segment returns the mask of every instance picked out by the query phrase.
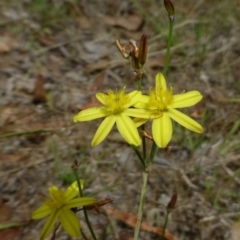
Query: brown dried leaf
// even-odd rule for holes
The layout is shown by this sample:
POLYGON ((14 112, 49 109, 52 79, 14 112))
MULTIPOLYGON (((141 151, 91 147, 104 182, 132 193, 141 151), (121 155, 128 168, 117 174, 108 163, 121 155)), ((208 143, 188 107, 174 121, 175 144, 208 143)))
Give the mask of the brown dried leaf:
POLYGON ((127 15, 116 17, 111 17, 103 15, 102 14, 103 21, 107 24, 112 26, 121 27, 129 31, 137 31, 141 27, 143 23, 143 19, 141 17, 134 15, 127 15))
POLYGON ((239 240, 240 238, 240 224, 239 223, 235 223, 231 228, 231 232, 232 238, 230 239, 235 240, 239 240))
POLYGON ((0 239, 9 240, 14 240, 21 239, 21 237, 20 237, 22 233, 23 229, 24 228, 10 228, 12 229, 8 229, 1 231, 0 232, 0 239))
MULTIPOLYGON (((128 213, 124 213, 117 211, 113 209, 107 208, 106 207, 104 208, 107 213, 112 215, 117 218, 117 219, 122 221, 129 226, 135 228, 136 222, 137 222, 137 218, 135 215, 128 213)), ((141 230, 152 232, 160 236, 162 235, 163 231, 164 230, 160 227, 156 227, 150 226, 147 222, 143 221, 142 220, 141 226, 141 230)), ((177 240, 177 238, 168 231, 166 229, 165 234, 165 236, 164 236, 166 240, 177 240)))
POLYGON ((39 74, 36 79, 35 85, 33 93, 33 103, 36 104, 44 102, 46 102, 46 93, 44 87, 45 81, 46 81, 44 77, 40 74, 39 74))
POLYGON ((45 46, 52 46, 55 42, 53 37, 44 35, 42 34, 41 33, 38 37, 39 42, 45 46))
POLYGON ((1 53, 5 53, 10 51, 10 47, 9 46, 6 42, 2 41, 0 41, 0 51, 1 53))
POLYGON ((91 63, 87 65, 87 70, 90 72, 98 70, 105 69, 108 65, 109 67, 109 64, 110 60, 108 59, 99 59, 97 62, 91 63))
POLYGON ((1 155, 0 160, 0 161, 11 162, 17 162, 21 160, 27 156, 26 154, 4 154, 6 155, 1 155))
MULTIPOLYGON (((12 211, 10 207, 4 203, 0 203, 0 224, 5 223, 11 218, 11 213, 12 211)), ((1 237, 0 239, 2 239, 1 237)))
POLYGON ((104 71, 102 72, 97 75, 93 85, 89 87, 91 88, 90 89, 91 91, 95 91, 99 89, 103 86, 106 75, 106 72, 104 71))

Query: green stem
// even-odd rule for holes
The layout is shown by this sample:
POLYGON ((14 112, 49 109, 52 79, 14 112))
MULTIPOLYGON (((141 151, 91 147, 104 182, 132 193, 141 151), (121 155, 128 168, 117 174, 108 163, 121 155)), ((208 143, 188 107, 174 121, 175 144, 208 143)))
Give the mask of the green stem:
POLYGON ((138 87, 138 91, 141 91, 142 89, 142 77, 138 77, 137 80, 138 87))
POLYGON ((158 148, 155 142, 153 142, 151 151, 150 155, 150 159, 149 163, 151 164, 154 160, 154 158, 158 148))
MULTIPOLYGON (((133 144, 132 146, 135 152, 139 158, 145 169, 146 165, 146 142, 145 137, 142 137, 142 142, 143 156, 141 156, 141 155, 135 146, 133 144)), ((137 80, 138 87, 138 91, 141 91, 142 89, 142 75, 138 77, 137 80)), ((141 127, 144 132, 144 125, 141 126, 143 127, 141 127)))
POLYGON ((145 164, 145 159, 143 159, 143 158, 135 145, 131 145, 136 154, 140 160, 142 164, 144 167, 145 169, 146 162, 145 164))
POLYGON ((163 74, 166 78, 167 71, 169 66, 170 55, 170 51, 172 42, 172 38, 173 26, 174 21, 171 21, 170 19, 169 32, 168 36, 168 40, 167 49, 166 56, 165 60, 166 58, 164 65, 163 74))
POLYGON ((167 225, 168 221, 169 211, 167 211, 167 214, 165 220, 162 234, 162 238, 159 239, 162 239, 163 237, 163 240, 165 239, 164 235, 165 237, 165 232, 167 225))
MULTIPOLYGON (((84 216, 88 227, 94 240, 98 240, 97 239, 93 230, 91 224, 89 220, 87 211, 85 207, 83 207, 84 216)), ((77 181, 79 192, 80 197, 83 197, 83 191, 82 191, 79 179, 77 172, 78 171, 74 171, 75 176, 77 181)))
MULTIPOLYGON (((134 239, 132 240, 137 240, 138 238, 140 228, 141 224, 143 209, 144 204, 145 200, 146 190, 148 174, 148 164, 151 164, 153 161, 157 151, 157 146, 155 142, 153 142, 153 143, 150 155, 149 163, 146 162, 146 151, 144 151, 144 150, 146 147, 147 146, 143 146, 143 150, 144 157, 139 157, 142 163, 143 163, 142 159, 143 161, 144 159, 144 164, 145 168, 143 172, 143 182, 141 191, 141 195, 139 207, 138 212, 137 221, 134 234, 134 239)), ((166 60, 164 65, 163 74, 165 77, 168 69, 170 56, 170 52, 172 41, 173 23, 174 22, 170 20, 169 30, 168 43, 167 45, 166 60)), ((138 78, 138 89, 140 92, 142 87, 141 84, 141 78, 138 78)), ((140 155, 139 152, 134 151, 137 153, 140 155)), ((167 225, 167 218, 165 222, 167 225)))
MULTIPOLYGON (((142 143, 143 157, 144 161, 146 161, 146 138, 144 137, 142 137, 142 143)), ((145 126, 144 123, 141 127, 142 131, 145 131, 145 126)))
POLYGON ((132 240, 137 240, 138 238, 140 228, 141 224, 143 209, 144 204, 145 200, 146 190, 148 175, 148 168, 147 166, 143 172, 143 181, 142 185, 141 194, 140 202, 138 212, 137 221, 134 233, 134 239, 132 240))

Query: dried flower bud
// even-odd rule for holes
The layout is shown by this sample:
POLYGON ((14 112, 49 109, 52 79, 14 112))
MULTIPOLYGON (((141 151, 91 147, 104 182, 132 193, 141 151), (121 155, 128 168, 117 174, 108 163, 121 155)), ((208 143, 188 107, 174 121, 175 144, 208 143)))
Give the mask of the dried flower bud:
POLYGON ((115 43, 119 51, 122 55, 124 58, 128 59, 129 58, 129 54, 125 52, 125 47, 123 47, 118 39, 117 40, 116 38, 115 43))
POLYGON ((134 52, 133 50, 130 54, 132 61, 132 66, 134 71, 137 72, 139 72, 137 71, 141 69, 141 68, 138 57, 136 57, 134 52))
POLYGON ((141 65, 144 65, 146 61, 147 57, 148 45, 147 37, 144 33, 141 37, 139 47, 139 54, 138 59, 139 57, 139 63, 140 61, 141 65))
POLYGON ((173 4, 172 3, 170 0, 164 0, 164 4, 167 11, 169 15, 170 20, 173 21, 174 19, 174 13, 175 13, 173 4))
POLYGON ((171 199, 167 206, 167 211, 171 211, 175 206, 177 199, 177 194, 174 194, 171 199))
POLYGON ((71 167, 73 171, 77 171, 79 167, 79 164, 77 160, 74 160, 74 161, 71 167))

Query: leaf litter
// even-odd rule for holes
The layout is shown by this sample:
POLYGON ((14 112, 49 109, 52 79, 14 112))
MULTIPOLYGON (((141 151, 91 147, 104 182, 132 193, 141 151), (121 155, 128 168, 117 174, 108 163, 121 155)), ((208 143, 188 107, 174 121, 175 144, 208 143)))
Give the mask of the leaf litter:
MULTIPOLYGON (((135 220, 140 192, 142 170, 138 161, 118 135, 112 131, 104 144, 93 150, 89 144, 98 125, 88 124, 73 124, 72 118, 79 110, 96 104, 95 95, 97 91, 106 92, 109 88, 116 89, 126 85, 129 91, 135 89, 135 81, 129 62, 121 58, 114 45, 115 38, 127 43, 129 38, 139 39, 142 33, 147 33, 150 39, 150 52, 144 81, 153 86, 155 74, 163 68, 166 47, 167 17, 160 2, 139 1, 146 12, 136 4, 123 1, 106 2, 95 0, 90 3, 82 0, 79 4, 66 0, 70 7, 64 18, 58 18, 54 11, 41 24, 36 21, 42 12, 31 12, 30 1, 16 2, 12 5, 7 0, 0 4, 0 18, 5 24, 0 26, 2 31, 0 42, 0 110, 1 114, 0 127, 0 177, 0 201, 7 201, 7 205, 18 219, 18 224, 26 221, 17 210, 22 208, 25 215, 37 207, 50 185, 64 186, 66 183, 56 169, 57 165, 66 176, 73 159, 77 158, 81 161, 82 176, 91 182, 86 190, 95 193, 98 199, 110 198, 114 200, 111 204, 112 211, 108 215, 91 213, 91 219, 100 240, 114 239, 114 236, 132 236, 134 224, 123 225, 115 219, 116 215, 128 213, 135 220), (161 32, 156 32, 153 20, 161 28, 161 32), (116 222, 115 227, 111 228, 112 221, 116 222)), ((203 1, 196 3, 175 2, 179 15, 177 19, 168 78, 176 93, 189 89, 197 89, 203 93, 205 99, 191 115, 201 120, 206 130, 200 138, 176 128, 171 144, 171 151, 159 151, 156 162, 151 170, 147 192, 145 210, 150 212, 153 207, 149 202, 153 201, 159 204, 163 196, 171 197, 177 191, 178 197, 177 208, 172 211, 167 230, 176 238, 184 240, 202 239, 235 240, 239 234, 238 213, 240 208, 238 191, 239 187, 239 130, 234 123, 239 119, 240 105, 236 102, 229 102, 224 100, 239 98, 240 89, 238 69, 239 61, 239 46, 236 41, 239 31, 238 21, 239 5, 235 8, 227 0, 217 4, 203 1)), ((23 226, 10 227, 10 232, 0 237, 4 239, 37 239, 42 226, 42 222, 30 222, 23 226)), ((141 232, 140 239, 156 239, 157 232, 149 233, 148 229, 161 229, 163 223, 155 220, 164 218, 165 207, 156 208, 153 215, 144 216, 144 223, 147 227, 141 232)), ((67 239, 66 235, 59 231, 59 239, 67 239)), ((9 225, 13 221, 9 219, 5 222, 9 225)), ((146 126, 146 131, 150 131, 150 126, 146 126)))

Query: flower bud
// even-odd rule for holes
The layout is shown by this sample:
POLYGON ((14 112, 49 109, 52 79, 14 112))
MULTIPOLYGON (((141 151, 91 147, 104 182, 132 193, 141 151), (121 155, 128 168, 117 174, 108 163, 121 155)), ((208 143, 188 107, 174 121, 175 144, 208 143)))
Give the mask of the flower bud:
POLYGON ((173 21, 174 19, 174 14, 175 10, 174 12, 174 7, 171 1, 169 0, 164 0, 164 4, 167 11, 169 15, 170 20, 173 21))
POLYGON ((177 199, 177 194, 174 194, 171 199, 167 206, 167 211, 171 211, 175 206, 177 199))
POLYGON ((148 45, 147 37, 144 33, 141 37, 139 47, 139 54, 138 59, 139 57, 139 63, 140 61, 141 65, 144 65, 146 61, 147 57, 148 45))

